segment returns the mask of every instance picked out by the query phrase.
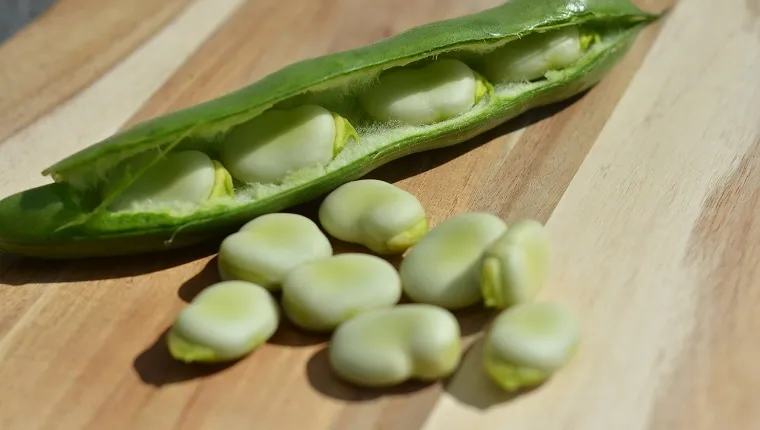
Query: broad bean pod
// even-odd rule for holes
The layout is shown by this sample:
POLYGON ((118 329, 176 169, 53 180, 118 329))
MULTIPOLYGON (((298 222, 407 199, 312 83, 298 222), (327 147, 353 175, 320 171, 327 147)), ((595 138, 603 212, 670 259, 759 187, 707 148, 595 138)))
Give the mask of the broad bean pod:
POLYGON ((569 98, 595 85, 625 53, 641 29, 657 18, 633 5, 629 0, 514 0, 478 13, 422 25, 370 45, 296 62, 230 94, 134 125, 57 162, 42 172, 55 182, 16 193, 0 201, 0 251, 50 258, 71 258, 132 254, 177 248, 229 234, 253 218, 312 200, 383 165, 412 153, 459 144, 530 109, 569 98), (214 178, 232 177, 230 192, 214 192, 203 198, 178 192, 173 199, 152 199, 151 193, 139 192, 141 179, 175 152, 197 150, 208 157, 192 175, 208 187, 214 178))

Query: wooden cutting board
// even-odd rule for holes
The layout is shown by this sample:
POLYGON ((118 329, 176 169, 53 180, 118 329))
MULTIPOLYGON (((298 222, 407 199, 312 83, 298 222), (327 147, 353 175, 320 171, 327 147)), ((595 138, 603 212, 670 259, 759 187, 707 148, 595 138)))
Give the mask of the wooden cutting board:
MULTIPOLYGON (((668 17, 645 31, 622 62, 595 89, 567 103, 535 111, 470 142, 397 161, 371 174, 414 192, 426 206, 433 224, 462 211, 490 211, 511 220, 531 216, 547 223, 553 245, 553 277, 540 298, 562 301, 577 312, 585 329, 582 347, 573 363, 543 387, 511 399, 487 382, 480 369, 478 339, 486 319, 476 311, 459 315, 469 344, 462 367, 449 381, 382 391, 357 389, 338 382, 326 368, 325 339, 306 336, 284 325, 268 345, 233 366, 198 368, 171 361, 161 337, 180 309, 203 287, 217 280, 213 243, 168 254, 78 262, 46 262, 0 255, 0 429, 257 429, 519 429, 523 430, 760 429, 760 193, 760 0, 638 0, 641 7, 657 12, 674 5, 668 17)), ((367 44, 418 24, 486 9, 501 0, 131 0, 64 0, 0 48, 0 196, 46 182, 39 172, 51 163, 132 123, 223 94, 299 59, 367 44)), ((314 205, 305 205, 302 213, 313 214, 314 205)))

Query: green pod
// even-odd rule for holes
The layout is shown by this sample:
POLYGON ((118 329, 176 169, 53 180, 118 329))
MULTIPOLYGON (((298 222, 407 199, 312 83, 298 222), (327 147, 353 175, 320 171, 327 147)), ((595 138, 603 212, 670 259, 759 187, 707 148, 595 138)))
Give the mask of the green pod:
MULTIPOLYGON (((459 144, 530 109, 566 99, 593 86, 624 55, 641 29, 658 17, 642 11, 627 0, 513 0, 498 7, 462 17, 423 25, 370 45, 294 63, 242 89, 207 102, 143 122, 69 156, 43 171, 54 183, 23 191, 0 200, 0 251, 47 258, 73 258, 143 253, 181 247, 230 233, 258 215, 280 211, 318 197, 347 182, 358 179, 379 166, 409 154, 459 144), (281 130, 251 131, 274 160, 281 156, 276 149, 280 141, 318 134, 321 142, 294 142, 303 156, 289 164, 298 168, 266 183, 246 182, 234 177, 232 193, 213 193, 207 200, 190 204, 129 204, 127 210, 114 210, 114 203, 149 169, 174 151, 202 150, 217 166, 223 158, 220 151, 229 136, 245 141, 245 126, 270 108, 290 112, 306 104, 324 108, 307 119, 281 130), (446 115, 430 115, 415 123, 402 121, 410 106, 394 109, 393 101, 382 100, 384 111, 393 112, 392 121, 369 115, 364 96, 393 69, 403 68, 434 74, 441 87, 431 92, 431 103, 445 104, 441 86, 456 84, 458 106, 439 107, 446 115), (531 35, 570 28, 577 29, 578 37, 555 47, 543 37, 536 37, 531 49, 531 35), (438 72, 428 66, 437 60, 457 60, 473 70, 472 74, 438 72), (522 63, 505 74, 491 72, 501 64, 518 61, 533 49, 547 61, 522 63), (532 80, 499 81, 500 76, 525 76, 532 80), (509 46, 519 41, 512 61, 509 46), (509 57, 493 61, 494 55, 509 57)), ((400 88, 400 98, 405 90, 423 94, 421 88, 400 88)), ((229 173, 219 170, 220 178, 229 173)))

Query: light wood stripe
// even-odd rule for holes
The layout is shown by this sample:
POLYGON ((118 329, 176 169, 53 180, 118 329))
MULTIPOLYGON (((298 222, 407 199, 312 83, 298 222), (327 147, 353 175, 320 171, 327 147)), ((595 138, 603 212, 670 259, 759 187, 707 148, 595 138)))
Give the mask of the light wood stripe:
MULTIPOLYGON (((750 287, 758 285, 757 248, 743 230, 709 230, 708 239, 694 240, 694 230, 704 232, 704 221, 723 216, 720 208, 732 207, 748 227, 753 204, 743 200, 757 192, 757 183, 746 181, 756 163, 760 126, 752 119, 760 116, 759 82, 754 71, 760 67, 760 57, 746 52, 756 52, 760 41, 755 30, 731 26, 745 15, 744 5, 697 0, 679 3, 645 63, 614 112, 551 217, 548 225, 555 245, 552 285, 541 297, 570 304, 581 316, 585 329, 584 344, 575 362, 546 386, 501 406, 485 411, 466 403, 459 392, 484 393, 463 376, 454 379, 425 428, 429 429, 456 428, 498 428, 503 422, 520 429, 708 429, 732 423, 731 428, 753 429, 758 415, 746 403, 736 404, 738 392, 726 400, 718 389, 728 374, 739 378, 745 398, 758 399, 760 387, 754 370, 726 369, 725 358, 741 364, 757 353, 757 346, 740 335, 758 327, 756 323, 743 327, 747 315, 723 300, 711 301, 709 297, 726 297, 724 288, 736 288, 736 293, 756 298, 750 287), (738 246, 737 253, 754 256, 737 267, 747 277, 736 278, 721 270, 730 246, 738 246), (734 320, 698 322, 702 317, 723 310, 737 314, 734 320), (703 209, 705 199, 718 193, 723 201, 716 206, 713 197, 703 209), (691 260, 697 245, 697 254, 708 259, 691 260), (706 273, 718 276, 704 283, 706 273), (697 357, 697 350, 713 358, 697 357), (735 154, 746 154, 742 163, 735 154)), ((471 360, 469 367, 481 365, 471 360)))
POLYGON ((87 87, 142 43, 151 37, 186 7, 190 0, 133 0, 126 2, 115 0, 58 0, 31 25, 24 28, 0 46, 0 142, 22 129, 87 87))

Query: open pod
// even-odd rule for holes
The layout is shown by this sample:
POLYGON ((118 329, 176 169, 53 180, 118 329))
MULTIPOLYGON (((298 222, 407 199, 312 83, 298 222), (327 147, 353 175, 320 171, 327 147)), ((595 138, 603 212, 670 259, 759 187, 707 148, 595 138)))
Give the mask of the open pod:
POLYGON ((2 251, 49 258, 71 258, 140 253, 180 247, 229 233, 259 215, 279 211, 317 197, 386 163, 412 153, 453 145, 471 138, 530 109, 566 99, 596 84, 626 51, 640 30, 657 16, 643 12, 626 0, 513 0, 498 7, 459 18, 426 24, 368 46, 297 62, 239 90, 211 101, 141 123, 64 159, 43 171, 56 182, 15 194, 0 201, 0 247, 2 251))

